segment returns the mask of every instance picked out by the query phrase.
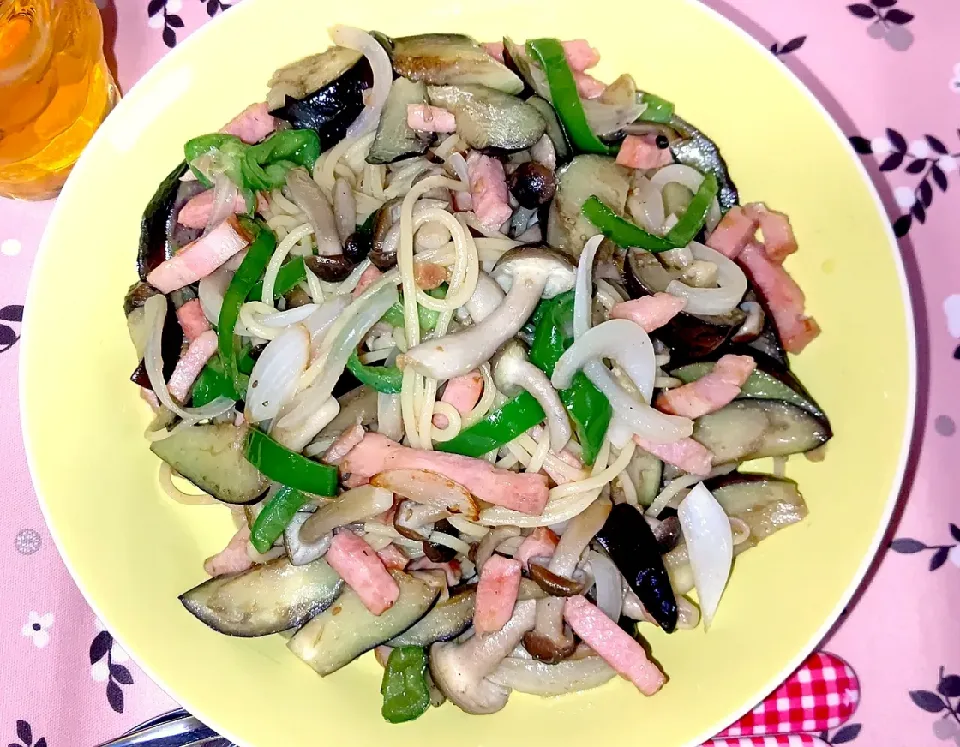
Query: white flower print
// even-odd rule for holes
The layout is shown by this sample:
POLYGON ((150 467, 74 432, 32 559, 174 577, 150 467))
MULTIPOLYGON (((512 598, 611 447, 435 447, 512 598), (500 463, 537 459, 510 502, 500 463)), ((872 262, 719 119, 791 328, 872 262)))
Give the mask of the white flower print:
POLYGON ((42 649, 46 647, 50 641, 50 635, 49 630, 53 624, 54 618, 53 613, 40 614, 30 610, 28 617, 28 622, 21 627, 21 634, 25 637, 30 638, 36 647, 42 649))
POLYGON ((894 196, 897 203, 901 208, 910 208, 916 201, 914 190, 908 187, 902 186, 896 188, 894 191, 894 196))
POLYGON ((950 90, 956 93, 960 94, 960 63, 957 63, 953 69, 953 76, 949 83, 950 90))

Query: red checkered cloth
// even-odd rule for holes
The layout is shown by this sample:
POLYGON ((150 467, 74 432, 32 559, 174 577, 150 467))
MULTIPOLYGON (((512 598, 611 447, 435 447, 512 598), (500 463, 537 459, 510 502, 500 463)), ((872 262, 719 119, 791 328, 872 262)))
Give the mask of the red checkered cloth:
POLYGON ((855 710, 860 698, 860 687, 855 673, 845 661, 831 654, 818 652, 811 655, 797 671, 759 705, 707 743, 703 747, 781 747, 797 745, 816 745, 819 741, 811 735, 836 728, 848 720, 855 710))

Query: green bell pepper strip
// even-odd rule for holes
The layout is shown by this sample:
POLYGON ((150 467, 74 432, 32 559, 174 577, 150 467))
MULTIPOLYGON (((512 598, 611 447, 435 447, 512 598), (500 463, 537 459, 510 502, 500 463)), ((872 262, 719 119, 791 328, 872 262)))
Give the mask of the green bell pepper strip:
POLYGON ((427 658, 423 648, 416 646, 402 646, 393 649, 388 658, 381 684, 381 693, 383 697, 381 712, 384 719, 391 723, 400 723, 416 719, 428 710, 430 703, 430 693, 426 678, 427 658))
POLYGON ((310 501, 310 497, 303 492, 287 486, 283 486, 276 493, 264 506, 256 518, 250 530, 250 541, 259 554, 268 552, 290 523, 294 516, 304 505, 310 501))
MULTIPOLYGON (((192 387, 192 407, 200 407, 212 401, 221 396, 231 398, 235 394, 230 380, 226 377, 223 365, 218 355, 214 355, 207 363, 192 387)), ((251 355, 252 347, 246 346, 239 354, 238 363, 239 377, 241 384, 240 390, 235 393, 244 399, 249 382, 249 375, 252 371, 255 363, 251 355)))
POLYGON ((395 394, 401 392, 403 375, 397 366, 367 366, 360 361, 356 350, 352 350, 345 367, 363 384, 369 386, 378 392, 390 394, 395 394))
MULTIPOLYGON (((387 311, 382 318, 383 321, 395 327, 401 327, 405 326, 404 315, 404 305, 402 291, 400 297, 387 311)), ((418 304, 418 314, 421 331, 429 332, 435 329, 439 316, 439 312, 429 309, 418 304)), ((435 298, 445 298, 448 290, 447 285, 444 284, 426 293, 435 298)))
MULTIPOLYGON (((607 399, 581 371, 574 376, 570 387, 558 392, 561 399, 574 425, 581 448, 583 460, 586 464, 593 464, 601 446, 612 416, 612 409, 607 399)), ((530 361, 548 375, 552 375, 560 357, 573 342, 572 326, 574 291, 568 291, 546 302, 538 323, 529 356, 530 361)))
POLYGON ((713 201, 716 197, 719 189, 718 181, 713 174, 707 174, 697 192, 675 226, 663 237, 657 236, 618 215, 595 195, 585 201, 581 210, 584 216, 599 229, 601 233, 622 248, 637 247, 653 253, 657 253, 688 245, 702 228, 713 201))
POLYGON ((325 465, 307 458, 282 446, 260 430, 254 428, 250 430, 245 450, 245 458, 267 477, 282 484, 314 495, 333 496, 337 495, 338 471, 336 467, 325 465))
MULTIPOLYGON (((303 257, 297 256, 286 262, 279 270, 274 286, 274 301, 292 290, 300 283, 306 281, 306 269, 303 257)), ((249 295, 250 300, 260 301, 263 290, 263 282, 259 281, 252 289, 249 295)))
POLYGON ((210 156, 210 170, 224 173, 239 187, 243 187, 243 164, 248 146, 237 136, 215 133, 196 137, 188 141, 184 146, 185 159, 194 175, 203 186, 209 188, 213 186, 213 182, 194 163, 203 156, 210 156))
POLYGON ((572 145, 580 152, 610 155, 618 152, 619 146, 610 146, 601 141, 590 127, 577 88, 573 74, 567 62, 563 47, 557 39, 545 38, 526 41, 527 53, 538 63, 546 76, 554 108, 572 145))
POLYGON ((640 116, 638 121, 643 121, 664 124, 668 124, 673 118, 675 109, 673 103, 651 93, 643 93, 641 96, 641 103, 645 104, 646 108, 640 116))
POLYGON ((483 419, 461 432, 451 440, 435 443, 434 450, 474 457, 479 457, 510 442, 518 436, 544 420, 546 416, 541 406, 532 395, 525 391, 487 414, 483 419))
POLYGON ((234 333, 241 306, 249 295, 251 290, 262 276, 277 245, 275 234, 267 228, 260 228, 259 233, 248 248, 247 253, 232 279, 225 294, 218 321, 218 345, 220 357, 223 363, 225 375, 232 384, 235 396, 239 396, 242 385, 239 376, 237 350, 234 333))

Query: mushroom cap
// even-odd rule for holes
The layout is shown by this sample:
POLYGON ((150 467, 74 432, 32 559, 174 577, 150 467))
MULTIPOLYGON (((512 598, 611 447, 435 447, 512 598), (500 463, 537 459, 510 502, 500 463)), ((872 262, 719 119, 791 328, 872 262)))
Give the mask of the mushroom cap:
POLYGON ((491 275, 505 291, 509 291, 516 276, 544 280, 545 284, 541 297, 549 299, 574 287, 577 268, 566 255, 545 246, 530 247, 526 246, 508 250, 497 262, 491 275))
POLYGON ((495 384, 506 396, 511 397, 516 395, 522 387, 518 384, 515 373, 515 364, 527 360, 527 347, 520 341, 514 338, 505 343, 500 349, 493 360, 493 375, 495 384))

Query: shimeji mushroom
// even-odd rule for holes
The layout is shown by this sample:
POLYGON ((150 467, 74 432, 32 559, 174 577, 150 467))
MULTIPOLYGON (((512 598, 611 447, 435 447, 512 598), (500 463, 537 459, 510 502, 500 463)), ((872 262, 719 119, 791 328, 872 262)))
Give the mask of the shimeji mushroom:
POLYGON ((522 343, 515 339, 505 344, 497 355, 494 366, 494 379, 498 388, 506 397, 514 397, 522 390, 529 392, 541 406, 546 414, 551 450, 560 451, 571 438, 571 429, 564 405, 545 373, 527 360, 526 350, 522 343))
POLYGON ((429 660, 430 672, 436 685, 445 696, 465 712, 478 715, 495 713, 506 705, 510 691, 506 688, 496 684, 487 679, 518 644, 526 632, 534 627, 536 616, 536 602, 532 600, 517 602, 512 617, 501 630, 487 635, 476 634, 464 643, 448 642, 431 645, 429 660))
POLYGON ((412 348, 396 360, 399 367, 409 366, 425 376, 444 380, 465 374, 491 358, 500 346, 515 335, 527 320, 541 298, 551 298, 573 287, 575 279, 575 269, 567 257, 546 247, 524 247, 508 251, 498 261, 491 276, 507 293, 506 297, 483 321, 446 336, 428 340, 412 348))

